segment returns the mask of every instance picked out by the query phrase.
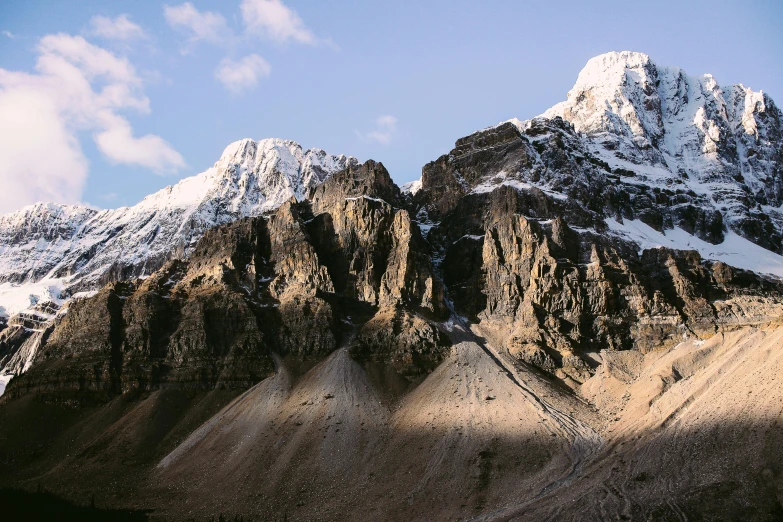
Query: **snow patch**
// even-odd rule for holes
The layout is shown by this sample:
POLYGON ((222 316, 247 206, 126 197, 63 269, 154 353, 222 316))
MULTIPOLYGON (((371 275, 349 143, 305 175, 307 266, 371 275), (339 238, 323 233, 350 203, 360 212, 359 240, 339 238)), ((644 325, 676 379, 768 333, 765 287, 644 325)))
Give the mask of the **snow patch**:
POLYGON ((484 239, 484 235, 476 235, 466 234, 461 237, 451 244, 455 244, 463 239, 468 239, 476 241, 484 239))
POLYGON ((432 222, 426 223, 418 222, 414 221, 418 225, 423 237, 426 239, 428 235, 432 228, 439 225, 439 223, 430 223, 432 222))
POLYGON ((7 385, 14 376, 15 375, 0 375, 0 396, 2 396, 3 395, 7 385))
POLYGON ((501 186, 508 186, 512 187, 518 191, 526 191, 535 188, 539 189, 552 198, 560 200, 567 200, 568 196, 545 187, 518 180, 519 179, 508 178, 508 173, 501 172, 497 174, 488 176, 480 183, 474 187, 471 193, 476 194, 481 194, 491 192, 501 186))
POLYGON ((648 225, 639 220, 626 220, 622 223, 610 218, 606 222, 611 232, 618 236, 632 241, 638 244, 641 249, 657 248, 662 247, 681 250, 696 250, 705 259, 720 261, 735 267, 778 277, 783 277, 783 256, 774 253, 759 246, 731 231, 726 234, 724 242, 718 245, 714 245, 700 239, 679 228, 659 232, 648 225))
POLYGON ((363 199, 380 203, 388 205, 388 204, 389 203, 382 199, 373 197, 366 195, 362 195, 364 196, 350 197, 346 197, 345 200, 355 201, 361 199, 363 199))
POLYGON ((4 317, 8 318, 14 315, 29 309, 39 303, 50 301, 60 306, 65 301, 60 297, 64 286, 64 279, 49 279, 47 278, 37 282, 18 284, 7 282, 0 284, 0 317, 4 317))
POLYGON ((402 185, 401 190, 404 193, 409 193, 412 195, 414 195, 422 189, 422 183, 421 179, 408 182, 402 185))

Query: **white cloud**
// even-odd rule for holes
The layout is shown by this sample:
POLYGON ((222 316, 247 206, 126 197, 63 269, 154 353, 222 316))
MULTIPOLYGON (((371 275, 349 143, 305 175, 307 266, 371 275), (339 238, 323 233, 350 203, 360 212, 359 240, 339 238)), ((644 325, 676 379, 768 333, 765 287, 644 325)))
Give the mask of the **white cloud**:
MULTIPOLYGON (((307 44, 323 43, 334 46, 330 40, 320 40, 310 31, 296 12, 287 6, 280 0, 242 0, 240 7, 242 21, 245 27, 243 37, 260 36, 279 43, 291 41, 307 44)), ((164 5, 164 16, 170 27, 186 32, 189 36, 188 45, 182 49, 183 54, 187 53, 194 44, 200 41, 233 47, 242 40, 241 36, 232 35, 225 18, 219 13, 197 10, 190 1, 176 6, 164 5)), ((223 59, 215 70, 215 77, 232 93, 239 94, 257 85, 261 79, 270 75, 271 67, 265 59, 256 54, 251 54, 237 61, 230 58, 223 59)))
POLYGON ((129 41, 146 38, 146 34, 140 26, 132 22, 125 13, 113 19, 105 16, 99 15, 94 16, 90 21, 90 34, 106 39, 114 40, 129 41))
POLYGON ((3 30, 2 33, 5 36, 11 39, 15 39, 16 37, 17 36, 7 30, 3 30))
POLYGON ((200 41, 204 41, 217 44, 223 42, 227 38, 228 30, 225 18, 221 14, 208 11, 199 12, 189 1, 177 6, 164 5, 164 16, 168 24, 173 28, 186 32, 189 36, 189 42, 193 44, 200 41))
POLYGON ((167 143, 154 134, 134 138, 130 122, 117 112, 130 109, 144 113, 149 112, 149 100, 143 93, 141 81, 128 61, 88 42, 80 36, 59 34, 45 36, 39 43, 35 74, 0 69, 0 167, 0 212, 7 212, 28 204, 43 200, 71 203, 79 203, 87 175, 88 163, 81 150, 77 136, 80 131, 92 131, 98 148, 112 162, 144 166, 158 172, 170 171, 184 166, 184 159, 167 143))
MULTIPOLYGON (((6 213, 39 201, 57 201, 65 203, 79 203, 89 167, 77 141, 60 116, 58 106, 48 95, 34 90, 16 89, 4 90, 0 91, 0 132, 4 136, 0 143, 0 184, 4 188, 0 192, 0 213, 6 213)), ((0 82, 4 74, 0 69, 0 82)))
POLYGON ((62 88, 76 90, 90 87, 77 80, 83 80, 88 83, 98 78, 104 79, 106 83, 102 94, 111 94, 106 101, 118 104, 130 104, 135 108, 144 111, 148 110, 148 99, 137 92, 142 83, 128 59, 118 57, 103 48, 91 44, 82 37, 60 33, 43 37, 38 46, 39 57, 36 66, 42 80, 51 79, 63 79, 68 81, 62 88))
POLYGON ((114 163, 136 164, 150 169, 157 173, 170 172, 184 166, 184 161, 180 154, 169 145, 165 140, 155 135, 147 135, 137 138, 133 136, 133 131, 128 121, 121 117, 109 117, 114 121, 103 130, 95 133, 94 138, 100 150, 114 163))
POLYGON ((385 145, 390 143, 396 131, 397 123, 397 117, 390 115, 382 115, 376 119, 376 128, 368 133, 359 133, 357 130, 357 135, 364 140, 379 143, 385 145))
POLYGON ((235 61, 227 58, 222 60, 215 72, 215 76, 227 89, 236 94, 240 93, 247 89, 254 87, 262 77, 268 77, 271 71, 271 67, 267 61, 257 54, 251 54, 238 61, 235 61))
POLYGON ((306 44, 317 44, 318 40, 295 11, 283 4, 281 0, 243 0, 240 7, 243 21, 248 32, 258 34, 273 41, 284 43, 290 40, 306 44))

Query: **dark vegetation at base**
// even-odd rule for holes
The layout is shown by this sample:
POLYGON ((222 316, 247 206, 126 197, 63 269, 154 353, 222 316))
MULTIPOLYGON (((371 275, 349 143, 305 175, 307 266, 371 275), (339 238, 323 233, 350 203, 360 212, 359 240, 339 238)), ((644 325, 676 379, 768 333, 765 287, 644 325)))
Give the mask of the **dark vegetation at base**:
POLYGON ((35 522, 62 522, 71 521, 88 522, 92 521, 135 522, 147 521, 149 510, 105 509, 96 508, 92 499, 89 505, 83 506, 70 502, 46 491, 30 492, 19 490, 4 488, 0 490, 0 508, 3 520, 10 522, 18 521, 35 522))

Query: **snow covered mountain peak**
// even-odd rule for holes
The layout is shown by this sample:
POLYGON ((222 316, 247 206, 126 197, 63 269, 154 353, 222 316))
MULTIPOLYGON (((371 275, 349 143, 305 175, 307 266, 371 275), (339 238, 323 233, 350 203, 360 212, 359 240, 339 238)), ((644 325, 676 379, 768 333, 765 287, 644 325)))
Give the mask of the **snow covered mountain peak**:
POLYGON ((57 233, 59 228, 78 222, 90 217, 99 211, 85 206, 66 205, 48 202, 40 202, 24 207, 16 212, 0 216, 0 230, 5 231, 13 230, 19 234, 39 233, 45 236, 57 233))
POLYGON ((604 54, 589 60, 564 101, 545 112, 543 118, 559 117, 571 123, 574 130, 584 136, 588 150, 616 172, 631 174, 652 187, 676 189, 694 193, 712 202, 730 228, 756 241, 774 230, 775 240, 763 245, 780 252, 783 227, 783 114, 768 95, 740 85, 721 86, 712 75, 691 76, 678 67, 660 66, 646 54, 624 51, 604 54))
POLYGON ((580 88, 604 85, 616 82, 622 82, 628 74, 646 75, 646 68, 651 65, 651 58, 645 53, 626 51, 619 52, 613 51, 591 58, 580 72, 572 92, 580 88))
POLYGON ((588 61, 565 100, 539 116, 525 121, 513 118, 458 140, 451 153, 424 167, 421 181, 424 195, 417 200, 430 217, 444 214, 455 200, 450 191, 487 194, 504 185, 523 191, 535 190, 596 217, 603 233, 634 240, 641 249, 657 245, 699 251, 704 257, 783 278, 783 114, 768 95, 737 84, 722 88, 712 75, 691 76, 678 67, 661 66, 646 54, 626 51, 603 54, 588 61))
POLYGON ((91 291, 107 280, 137 277, 149 274, 171 257, 186 255, 207 229, 242 217, 257 215, 272 210, 292 197, 303 199, 310 188, 320 183, 332 174, 358 162, 354 157, 331 155, 320 149, 305 150, 295 141, 277 139, 253 140, 245 139, 230 144, 213 167, 150 195, 134 206, 99 211, 86 207, 40 203, 0 217, 0 316, 8 317, 44 299, 50 300, 60 292, 63 297, 78 291, 91 291))
POLYGON ((587 133, 620 132, 639 139, 639 145, 644 146, 650 137, 659 135, 662 123, 654 118, 647 117, 647 109, 657 101, 651 100, 657 75, 655 65, 647 54, 625 51, 607 53, 591 59, 578 75, 575 85, 568 93, 566 101, 556 105, 543 114, 547 117, 560 116, 573 123, 577 131, 587 133), (638 110, 641 103, 642 111, 638 110))
POLYGON ((579 74, 574 87, 568 92, 567 100, 556 105, 541 115, 548 118, 559 116, 573 124, 576 131, 601 138, 607 144, 621 147, 631 145, 625 152, 630 158, 661 165, 680 174, 688 175, 704 169, 704 158, 737 163, 743 175, 747 172, 755 180, 764 168, 753 161, 749 161, 748 146, 758 153, 749 141, 761 141, 760 146, 770 145, 770 138, 777 138, 781 128, 780 112, 768 96, 740 85, 732 85, 722 89, 713 75, 690 76, 678 67, 658 66, 647 54, 624 51, 607 53, 590 59, 579 74), (772 131, 774 137, 759 131, 760 127, 772 131))
POLYGON ((325 180, 329 175, 350 165, 356 163, 356 158, 331 155, 318 148, 305 150, 297 142, 275 138, 256 141, 247 138, 228 145, 214 168, 221 173, 225 180, 237 186, 240 192, 244 196, 255 187, 262 187, 267 190, 266 204, 262 204, 264 211, 274 209, 285 200, 293 196, 301 201, 309 189, 325 180))
POLYGON ((331 174, 357 162, 355 158, 342 155, 332 155, 318 148, 305 150, 295 141, 272 138, 257 141, 245 138, 232 143, 225 148, 219 160, 207 171, 181 181, 145 198, 140 204, 146 208, 163 207, 187 208, 219 197, 235 212, 239 212, 243 215, 255 215, 274 209, 292 196, 301 200, 311 187, 322 182, 331 174))

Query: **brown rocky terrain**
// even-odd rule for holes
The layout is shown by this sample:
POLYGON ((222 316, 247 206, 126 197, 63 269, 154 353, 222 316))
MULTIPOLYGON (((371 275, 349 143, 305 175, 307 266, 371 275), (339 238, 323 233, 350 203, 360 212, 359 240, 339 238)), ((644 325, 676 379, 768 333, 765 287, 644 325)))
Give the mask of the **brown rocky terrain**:
MULTIPOLYGON (((562 173, 576 158, 567 148, 574 131, 560 118, 526 133, 508 123, 459 140, 453 152, 424 167, 420 192, 402 194, 380 162, 351 165, 273 212, 209 229, 185 259, 172 259, 146 279, 110 282, 92 297, 72 300, 63 311, 41 303, 40 316, 17 319, 0 332, 0 356, 30 363, 25 372, 12 379, 0 401, 0 486, 33 489, 40 485, 73 501, 95 497, 99 507, 150 509, 152 519, 200 520, 223 514, 261 520, 738 520, 777 520, 783 512, 783 461, 780 457, 783 287, 776 279, 703 258, 695 251, 647 249, 607 233, 607 218, 638 218, 643 198, 626 199, 608 183, 532 186, 519 181, 486 186, 487 178, 514 171, 533 176, 540 161, 562 173)), ((659 228, 693 219, 693 233, 714 240, 724 229, 695 206, 684 205, 660 217, 659 228)), ((603 169, 586 154, 581 162, 603 169)))

